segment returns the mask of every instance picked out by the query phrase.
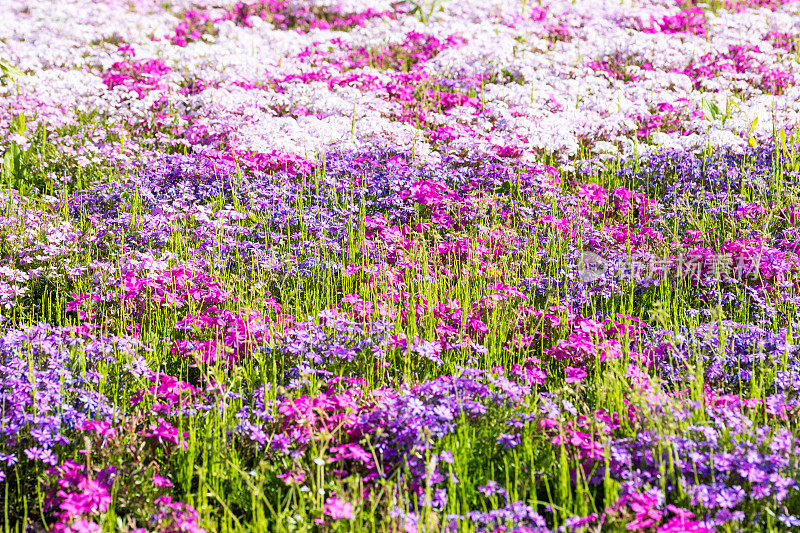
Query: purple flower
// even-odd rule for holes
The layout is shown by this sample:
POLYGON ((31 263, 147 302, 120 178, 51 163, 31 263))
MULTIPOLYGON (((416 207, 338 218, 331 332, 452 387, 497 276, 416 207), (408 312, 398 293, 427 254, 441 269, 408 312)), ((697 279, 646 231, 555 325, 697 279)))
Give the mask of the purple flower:
POLYGON ((513 448, 519 445, 521 441, 520 434, 513 434, 501 433, 497 439, 497 443, 501 445, 506 449, 513 448))
POLYGON ((486 484, 482 486, 478 486, 478 490, 482 493, 487 497, 490 497, 496 494, 500 484, 493 480, 489 480, 486 484))
POLYGON ((777 519, 786 526, 789 527, 800 527, 800 518, 794 515, 780 514, 777 519))
POLYGON ((281 434, 277 434, 272 438, 270 447, 281 452, 285 454, 289 452, 291 441, 289 437, 285 435, 281 434))
POLYGON ((735 507, 743 500, 746 495, 744 489, 738 485, 730 488, 724 488, 717 494, 716 499, 719 506, 725 509, 731 509, 735 507))

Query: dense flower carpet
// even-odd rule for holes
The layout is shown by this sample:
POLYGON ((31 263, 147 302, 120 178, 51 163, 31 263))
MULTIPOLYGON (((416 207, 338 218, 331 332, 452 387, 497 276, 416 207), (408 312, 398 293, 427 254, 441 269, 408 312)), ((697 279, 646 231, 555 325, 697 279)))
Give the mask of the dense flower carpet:
POLYGON ((384 532, 761 532, 800 529, 800 180, 800 3, 777 0, 405 0, 63 0, 0 0, 0 504, 5 532, 379 531, 384 532))

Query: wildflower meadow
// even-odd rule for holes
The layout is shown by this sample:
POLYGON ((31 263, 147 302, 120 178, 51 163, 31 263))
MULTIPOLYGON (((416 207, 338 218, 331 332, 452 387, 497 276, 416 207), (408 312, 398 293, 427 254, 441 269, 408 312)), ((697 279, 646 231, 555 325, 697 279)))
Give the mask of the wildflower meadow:
POLYGON ((0 0, 0 527, 5 533, 182 532, 592 533, 637 531, 647 533, 775 532, 800 528, 800 1, 765 0, 0 0))

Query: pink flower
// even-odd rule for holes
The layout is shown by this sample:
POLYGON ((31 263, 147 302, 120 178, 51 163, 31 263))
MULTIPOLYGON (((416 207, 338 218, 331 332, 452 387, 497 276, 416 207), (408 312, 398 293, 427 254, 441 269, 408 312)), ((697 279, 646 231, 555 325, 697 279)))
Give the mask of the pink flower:
POLYGON ((601 206, 606 205, 608 198, 608 191, 599 185, 592 183, 588 184, 580 185, 578 191, 578 197, 584 198, 588 201, 601 206))
POLYGON ((632 363, 630 363, 627 368, 626 372, 626 376, 631 379, 632 384, 639 390, 647 390, 650 388, 649 375, 636 365, 632 363))
POLYGON ((305 479, 306 475, 304 471, 298 470, 293 470, 287 472, 283 474, 279 474, 275 477, 284 481, 288 485, 293 484, 297 484, 302 483, 305 479))
POLYGON ((353 507, 351 503, 341 501, 341 500, 335 497, 328 497, 324 506, 324 513, 335 520, 344 518, 347 519, 354 519, 353 507))

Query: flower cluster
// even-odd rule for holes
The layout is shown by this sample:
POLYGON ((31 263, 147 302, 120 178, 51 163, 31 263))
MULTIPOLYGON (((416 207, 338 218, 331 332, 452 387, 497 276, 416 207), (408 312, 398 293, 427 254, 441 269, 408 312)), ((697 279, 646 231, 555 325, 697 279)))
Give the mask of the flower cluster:
POLYGON ((646 532, 782 531, 800 526, 798 310, 800 303, 800 117, 798 3, 780 0, 593 0, 544 2, 336 0, 117 0, 53 2, 8 0, 0 33, 0 477, 5 486, 2 523, 38 531, 77 532, 329 531, 646 532))

